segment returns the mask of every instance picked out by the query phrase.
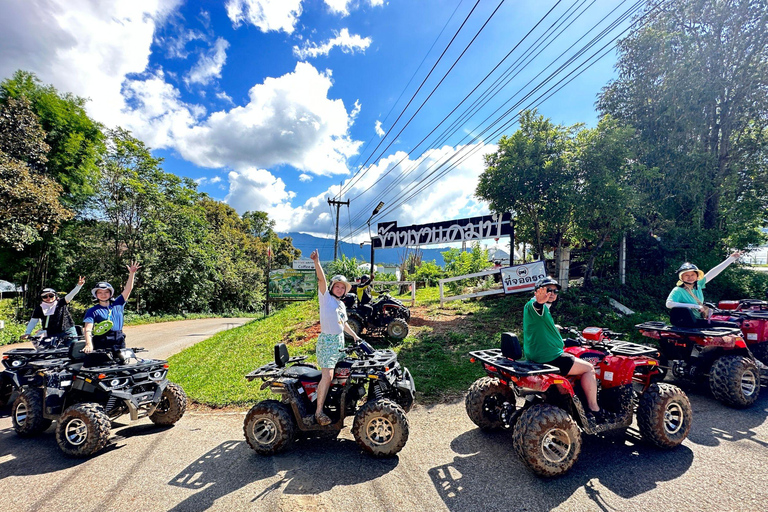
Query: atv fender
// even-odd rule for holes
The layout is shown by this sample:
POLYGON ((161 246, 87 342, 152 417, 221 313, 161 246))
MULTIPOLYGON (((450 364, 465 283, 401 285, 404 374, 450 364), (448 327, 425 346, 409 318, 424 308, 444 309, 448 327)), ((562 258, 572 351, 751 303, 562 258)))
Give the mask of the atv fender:
POLYGON ((574 391, 572 383, 564 376, 549 374, 541 374, 537 375, 532 375, 513 379, 516 385, 520 387, 538 392, 547 392, 552 385, 557 389, 560 394, 564 394, 574 396, 574 391))

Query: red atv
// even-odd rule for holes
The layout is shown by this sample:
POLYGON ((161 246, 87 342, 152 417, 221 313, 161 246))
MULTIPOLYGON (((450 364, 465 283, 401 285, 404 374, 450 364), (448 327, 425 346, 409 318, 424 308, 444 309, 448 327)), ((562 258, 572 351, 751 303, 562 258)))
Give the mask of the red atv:
POLYGON ((673 448, 685 441, 691 426, 692 412, 689 400, 683 391, 674 385, 655 382, 662 377, 655 358, 656 349, 632 343, 604 338, 602 328, 587 328, 579 339, 568 341, 565 350, 595 364, 599 386, 598 403, 609 414, 605 422, 597 423, 587 414, 583 392, 573 377, 560 375, 558 367, 519 360, 522 354, 518 338, 510 333, 502 333, 501 348, 470 352, 473 361, 480 361, 488 375, 475 381, 469 390, 465 404, 470 419, 483 430, 512 429, 514 448, 527 467, 539 475, 551 477, 565 474, 577 461, 581 448, 581 433, 596 434, 630 427, 636 411, 640 433, 649 443, 662 448, 673 448), (517 398, 525 399, 520 406, 517 398))
POLYGON ((718 308, 713 310, 712 320, 733 322, 739 324, 745 341, 752 354, 764 364, 768 364, 768 302, 756 299, 744 299, 740 300, 726 300, 718 302, 718 308))
POLYGON ((727 405, 737 408, 745 408, 750 406, 757 400, 760 390, 760 373, 756 360, 748 348, 741 331, 738 327, 724 327, 696 328, 675 326, 656 321, 652 321, 635 325, 642 335, 657 340, 661 357, 662 366, 669 369, 673 377, 698 382, 708 377, 710 389, 714 397, 727 405))

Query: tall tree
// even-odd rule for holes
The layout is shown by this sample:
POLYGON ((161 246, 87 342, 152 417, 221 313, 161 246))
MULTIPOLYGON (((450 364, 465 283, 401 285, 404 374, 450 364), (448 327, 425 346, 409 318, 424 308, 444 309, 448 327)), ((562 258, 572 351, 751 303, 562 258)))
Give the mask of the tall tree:
POLYGON ((479 198, 488 201, 492 210, 498 212, 511 211, 515 213, 518 239, 530 243, 535 247, 538 257, 543 257, 545 247, 559 248, 570 242, 575 188, 573 169, 569 164, 573 134, 578 126, 571 127, 557 126, 534 110, 523 112, 520 117, 520 128, 510 137, 504 136, 499 140, 497 152, 485 156, 486 168, 480 177, 476 193, 479 198))
POLYGON ((766 145, 755 146, 755 134, 762 136, 768 125, 768 0, 672 0, 661 5, 657 3, 646 7, 647 24, 619 44, 618 77, 605 88, 598 102, 600 110, 637 129, 640 142, 639 156, 647 167, 661 169, 660 179, 644 183, 645 202, 656 206, 656 212, 648 212, 653 223, 656 218, 663 227, 673 224, 686 229, 710 231, 713 235, 702 239, 725 239, 746 229, 756 234, 753 218, 762 214, 756 210, 731 216, 727 210, 736 203, 755 205, 761 202, 751 181, 765 175, 766 145))

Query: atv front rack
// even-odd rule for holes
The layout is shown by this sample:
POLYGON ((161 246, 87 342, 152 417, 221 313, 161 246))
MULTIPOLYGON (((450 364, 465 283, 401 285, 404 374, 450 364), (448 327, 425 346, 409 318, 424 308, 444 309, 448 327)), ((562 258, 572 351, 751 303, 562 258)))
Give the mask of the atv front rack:
POLYGON ((557 374, 561 371, 557 367, 549 364, 536 363, 527 361, 520 361, 509 359, 501 354, 501 349, 488 349, 470 352, 470 356, 482 362, 494 367, 503 369, 512 374, 522 377, 541 374, 549 374, 553 373, 557 374))
POLYGON ((611 354, 624 356, 655 357, 658 355, 658 349, 653 347, 625 341, 617 340, 605 340, 603 342, 610 352, 611 354))
POLYGON ((396 353, 389 349, 382 350, 377 350, 374 354, 362 359, 352 359, 352 370, 363 371, 367 371, 379 368, 393 367, 397 359, 396 353))

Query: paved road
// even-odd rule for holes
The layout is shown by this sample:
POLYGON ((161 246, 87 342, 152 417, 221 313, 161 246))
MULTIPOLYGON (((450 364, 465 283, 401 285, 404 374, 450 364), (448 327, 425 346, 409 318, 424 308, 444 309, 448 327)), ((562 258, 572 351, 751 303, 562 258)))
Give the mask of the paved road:
MULTIPOLYGON (((123 329, 126 334, 126 342, 129 347, 143 347, 149 351, 144 353, 140 356, 164 359, 220 331, 239 326, 252 320, 248 318, 212 318, 206 319, 189 320, 132 326, 127 326, 123 329)), ((0 354, 10 349, 20 347, 33 347, 30 342, 0 347, 0 354)))
POLYGON ((358 510, 385 511, 505 511, 509 510, 620 511, 764 511, 768 493, 763 470, 768 453, 768 389, 752 409, 741 411, 729 409, 707 395, 688 390, 694 409, 694 424, 688 440, 675 451, 660 451, 638 442, 632 429, 627 436, 604 439, 586 437, 579 462, 567 476, 554 480, 539 479, 527 471, 514 454, 508 433, 483 434, 467 419, 462 402, 425 407, 417 404, 408 415, 412 434, 402 452, 394 459, 376 460, 362 454, 345 428, 338 440, 304 442, 283 455, 260 458, 244 442, 242 430, 244 412, 188 412, 175 427, 160 428, 145 419, 132 424, 114 423, 112 446, 88 460, 68 459, 57 449, 52 428, 35 439, 20 439, 12 430, 8 407, 0 409, 0 491, 4 510, 148 511, 247 510, 296 512, 358 510))

